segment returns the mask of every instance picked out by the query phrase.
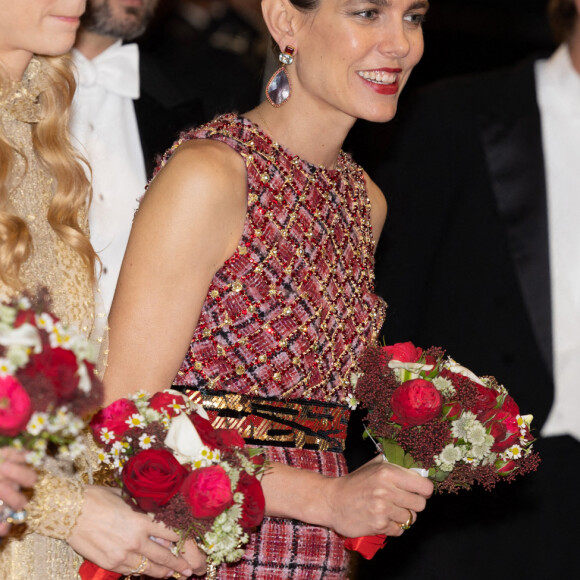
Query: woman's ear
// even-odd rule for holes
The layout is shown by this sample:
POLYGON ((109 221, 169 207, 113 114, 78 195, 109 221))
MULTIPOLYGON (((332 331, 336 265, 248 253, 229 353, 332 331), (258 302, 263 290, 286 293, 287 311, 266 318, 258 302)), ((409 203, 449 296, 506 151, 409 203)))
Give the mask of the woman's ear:
POLYGON ((282 52, 287 45, 296 46, 296 41, 295 34, 300 18, 302 15, 288 0, 262 0, 262 9, 264 20, 269 30, 272 37, 282 52))

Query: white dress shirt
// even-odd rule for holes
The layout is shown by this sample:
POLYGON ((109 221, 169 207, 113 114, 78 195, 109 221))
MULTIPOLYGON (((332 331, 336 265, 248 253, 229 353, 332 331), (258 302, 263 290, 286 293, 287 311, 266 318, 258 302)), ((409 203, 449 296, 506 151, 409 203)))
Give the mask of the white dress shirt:
POLYGON ((549 59, 536 62, 536 88, 541 117, 542 135, 547 184, 552 304, 553 353, 555 386, 555 401, 547 421, 542 431, 543 436, 569 434, 580 440, 580 199, 580 74, 573 66, 567 46, 563 45, 549 59))
POLYGON ((106 311, 109 311, 138 200, 143 194, 146 183, 146 173, 133 100, 139 98, 139 57, 138 48, 136 44, 123 45, 119 41, 92 60, 88 60, 77 50, 73 50, 73 59, 76 66, 78 87, 74 100, 71 127, 74 139, 79 149, 88 160, 92 168, 93 200, 89 215, 91 241, 101 260, 103 266, 99 284, 106 311))

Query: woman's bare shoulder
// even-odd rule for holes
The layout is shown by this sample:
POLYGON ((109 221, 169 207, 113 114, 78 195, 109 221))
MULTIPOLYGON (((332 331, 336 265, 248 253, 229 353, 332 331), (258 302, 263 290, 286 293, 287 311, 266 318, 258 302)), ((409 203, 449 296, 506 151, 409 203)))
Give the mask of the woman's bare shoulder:
POLYGON ((212 140, 198 139, 182 143, 150 184, 149 190, 163 189, 166 193, 169 184, 169 191, 174 194, 194 192, 198 195, 215 198, 216 195, 230 195, 235 191, 241 189, 245 191, 246 177, 246 170, 243 158, 234 150, 224 143, 212 140))

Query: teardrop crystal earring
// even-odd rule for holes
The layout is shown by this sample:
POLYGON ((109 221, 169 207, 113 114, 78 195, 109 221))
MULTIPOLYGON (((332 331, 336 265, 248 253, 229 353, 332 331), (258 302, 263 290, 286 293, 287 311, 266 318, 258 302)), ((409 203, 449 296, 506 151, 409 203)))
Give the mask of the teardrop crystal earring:
POLYGON ((292 64, 294 60, 295 48, 291 46, 286 46, 285 51, 280 53, 279 58, 282 65, 271 77, 266 87, 266 97, 269 103, 275 107, 279 107, 285 103, 291 97, 291 87, 285 66, 292 64))

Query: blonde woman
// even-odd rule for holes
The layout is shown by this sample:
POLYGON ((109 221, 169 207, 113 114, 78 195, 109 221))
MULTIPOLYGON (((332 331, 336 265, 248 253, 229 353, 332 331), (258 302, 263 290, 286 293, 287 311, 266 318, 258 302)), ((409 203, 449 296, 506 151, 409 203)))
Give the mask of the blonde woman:
MULTIPOLYGON (((0 197, 0 300, 9 300, 25 290, 33 292, 40 286, 47 287, 52 297, 54 312, 64 321, 89 334, 93 325, 93 289, 96 256, 87 235, 87 212, 91 184, 68 139, 68 113, 75 86, 68 59, 60 56, 71 48, 86 0, 0 0, 0 197)), ((127 575, 139 568, 156 577, 163 577, 174 572, 191 573, 191 567, 184 559, 173 556, 166 545, 178 538, 175 534, 141 514, 135 514, 114 491, 96 486, 84 486, 80 476, 55 470, 41 474, 35 486, 33 498, 26 507, 28 514, 27 527, 15 527, 0 545, 0 577, 4 580, 76 579, 79 566, 84 556, 105 568, 127 575)), ((22 457, 4 448, 5 463, 0 465, 0 499, 13 510, 24 507, 18 485, 32 485, 35 476, 22 463, 22 457)), ((7 533, 7 526, 0 524, 0 533, 7 533)))

